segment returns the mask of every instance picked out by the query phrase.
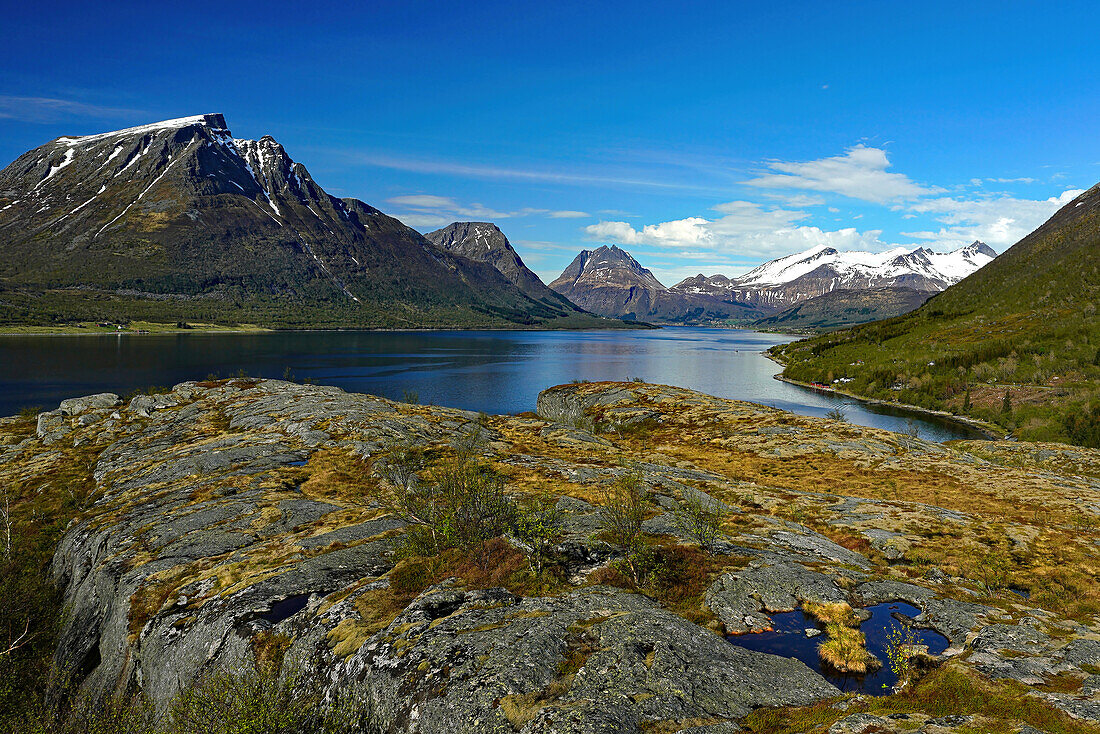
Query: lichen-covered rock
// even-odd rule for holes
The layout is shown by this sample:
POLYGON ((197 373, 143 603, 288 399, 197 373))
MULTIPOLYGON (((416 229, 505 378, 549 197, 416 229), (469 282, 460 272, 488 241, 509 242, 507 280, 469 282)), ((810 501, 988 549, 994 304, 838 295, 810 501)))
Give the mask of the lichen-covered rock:
MULTIPOLYGON (((800 662, 734 647, 713 630, 756 631, 771 625, 768 615, 810 602, 848 602, 856 606, 903 600, 921 609, 914 622, 951 638, 950 664, 1035 687, 1036 702, 1089 719, 1097 701, 1100 627, 1064 619, 1007 594, 989 607, 958 568, 905 582, 897 565, 882 563, 890 541, 903 539, 914 553, 972 541, 986 502, 1024 554, 1040 532, 1030 520, 1003 514, 1007 502, 1087 513, 1100 506, 1099 460, 1065 450, 1043 459, 1043 471, 1027 475, 983 456, 1015 451, 968 442, 968 452, 899 439, 886 431, 830 423, 667 386, 611 383, 559 386, 540 395, 539 415, 486 417, 455 409, 404 404, 330 388, 267 380, 237 379, 180 384, 163 395, 138 396, 123 406, 110 394, 79 399, 30 421, 0 418, 0 482, 50 481, 59 469, 76 470, 93 486, 87 505, 58 546, 52 570, 68 609, 55 659, 93 699, 121 690, 143 692, 161 710, 205 669, 238 670, 249 662, 259 632, 286 636, 288 663, 321 683, 327 696, 362 695, 388 731, 613 732, 648 730, 727 734, 755 707, 811 703, 838 692, 800 662), (553 499, 562 515, 552 553, 559 578, 551 596, 520 596, 512 591, 545 587, 467 588, 457 579, 414 596, 392 574, 405 523, 387 508, 389 491, 379 461, 395 446, 415 445, 446 462, 475 424, 486 434, 478 459, 499 472, 517 502, 553 499), (641 594, 589 585, 595 571, 624 553, 601 537, 600 508, 609 485, 633 473, 647 489, 644 528, 669 557, 700 559, 676 581, 687 596, 662 605, 641 594), (673 518, 686 497, 729 511, 720 536, 703 556, 673 518), (838 544, 830 531, 874 541, 879 553, 863 555, 838 544), (1051 676, 1082 680, 1080 689, 1065 694, 1043 691, 1051 676)), ((913 711, 882 718, 884 731, 982 729, 980 715, 961 725, 913 711)), ((1061 533, 1059 552, 1095 554, 1094 537, 1061 533)), ((840 703, 851 716, 863 711, 854 697, 840 703)), ((659 582, 646 591, 664 599, 659 582)))
POLYGON ((333 664, 339 679, 365 680, 383 728, 402 730, 414 723, 422 733, 495 731, 550 732, 631 731, 646 723, 697 718, 736 720, 758 706, 803 705, 838 693, 834 687, 798 661, 743 650, 665 610, 640 595, 596 587, 556 598, 521 599, 502 592, 464 592, 443 588, 427 592, 351 657, 333 664))
POLYGON ((728 632, 739 633, 769 629, 772 621, 764 612, 791 611, 803 602, 836 603, 847 601, 846 595, 829 576, 795 563, 779 563, 774 565, 755 563, 742 572, 721 575, 706 592, 705 605, 719 617, 728 632))

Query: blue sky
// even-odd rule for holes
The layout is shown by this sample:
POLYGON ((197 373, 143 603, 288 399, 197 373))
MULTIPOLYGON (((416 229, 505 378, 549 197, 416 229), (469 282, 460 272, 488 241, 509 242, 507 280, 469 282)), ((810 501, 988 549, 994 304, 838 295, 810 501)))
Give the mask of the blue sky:
POLYGON ((582 248, 621 243, 669 285, 694 272, 736 274, 768 259, 820 244, 877 251, 901 244, 947 249, 980 238, 1001 252, 1080 190, 1100 181, 1100 20, 1093 3, 931 2, 645 3, 400 2, 336 3, 64 3, 3 1, 0 53, 0 165, 56 136, 91 133, 204 112, 222 112, 238 138, 271 134, 333 194, 360 198, 425 232, 454 220, 492 220, 504 230, 531 268, 550 281, 582 248))

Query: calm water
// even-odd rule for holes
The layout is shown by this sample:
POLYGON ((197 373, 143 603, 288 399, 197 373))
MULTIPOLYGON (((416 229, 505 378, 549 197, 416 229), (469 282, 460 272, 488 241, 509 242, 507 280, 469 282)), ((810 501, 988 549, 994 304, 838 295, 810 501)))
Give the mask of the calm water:
MULTIPOLYGON (((418 393, 419 401, 492 413, 514 413, 534 409, 539 390, 576 379, 623 380, 634 378, 691 388, 723 397, 753 401, 817 417, 840 405, 853 423, 902 431, 910 417, 773 380, 778 366, 760 354, 765 349, 790 337, 733 329, 666 328, 661 330, 568 332, 479 331, 399 332, 293 332, 250 334, 109 335, 60 337, 0 337, 0 415, 12 415, 24 406, 54 407, 64 398, 106 391, 124 394, 138 388, 204 378, 210 374, 229 376, 243 370, 253 376, 281 378, 288 369, 298 381, 306 378, 346 390, 402 399, 406 391, 418 393)), ((978 437, 971 429, 949 422, 918 419, 921 436, 933 440, 978 437)))
MULTIPOLYGON (((887 664, 887 635, 892 626, 898 624, 892 616, 896 612, 914 619, 921 611, 914 606, 901 602, 879 604, 868 608, 872 617, 859 626, 866 639, 866 649, 883 663, 882 667, 861 676, 840 672, 821 662, 818 652, 818 645, 828 639, 824 634, 808 638, 804 631, 811 628, 824 629, 822 625, 798 610, 771 615, 773 631, 726 636, 731 643, 752 650, 799 659, 843 691, 856 691, 878 696, 889 694, 898 680, 887 664)), ((940 656, 949 645, 947 638, 931 630, 913 629, 916 644, 928 646, 929 653, 940 656)))

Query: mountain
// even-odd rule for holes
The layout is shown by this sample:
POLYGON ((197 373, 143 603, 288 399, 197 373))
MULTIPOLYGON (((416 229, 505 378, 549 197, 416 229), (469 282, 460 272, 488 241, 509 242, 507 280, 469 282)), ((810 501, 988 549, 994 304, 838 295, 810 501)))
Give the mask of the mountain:
POLYGON ((560 294, 546 286, 536 274, 527 268, 504 234, 495 224, 483 222, 455 222, 441 229, 429 233, 424 236, 437 247, 448 252, 476 261, 489 263, 525 294, 532 298, 557 308, 563 308, 582 313, 581 309, 560 294))
POLYGON ((800 302, 778 313, 759 320, 751 324, 755 328, 769 330, 810 332, 834 330, 868 322, 895 317, 916 309, 932 296, 931 292, 902 287, 835 290, 800 302))
POLYGON ((1100 296, 1100 184, 1060 209, 1044 224, 980 270, 933 297, 911 314, 775 348, 774 355, 786 364, 784 374, 792 379, 814 382, 845 380, 845 388, 863 396, 887 399, 968 415, 1013 431, 1020 438, 1064 441, 1100 447, 1100 321, 1096 318, 1100 296))
POLYGON ((760 307, 781 308, 839 289, 863 289, 887 287, 902 287, 931 292, 941 291, 981 268, 996 257, 996 252, 983 243, 977 242, 949 253, 938 253, 926 248, 906 249, 898 248, 882 253, 842 252, 830 247, 822 246, 770 261, 739 277, 731 278, 721 275, 707 277, 701 274, 678 283, 671 289, 684 293, 701 294, 760 307))
POLYGON ((583 250, 556 280, 550 283, 551 288, 588 311, 606 316, 633 320, 675 323, 702 323, 758 317, 760 312, 742 304, 725 302, 720 298, 708 295, 678 292, 664 286, 644 267, 627 252, 615 246, 602 246, 595 250, 583 250))
POLYGON ((4 321, 44 323, 108 318, 121 319, 237 321, 283 326, 606 326, 608 322, 578 313, 566 304, 533 299, 490 265, 438 248, 411 228, 358 200, 331 196, 270 135, 251 141, 233 138, 221 114, 206 114, 83 137, 62 137, 24 154, 0 172, 0 296, 4 321))

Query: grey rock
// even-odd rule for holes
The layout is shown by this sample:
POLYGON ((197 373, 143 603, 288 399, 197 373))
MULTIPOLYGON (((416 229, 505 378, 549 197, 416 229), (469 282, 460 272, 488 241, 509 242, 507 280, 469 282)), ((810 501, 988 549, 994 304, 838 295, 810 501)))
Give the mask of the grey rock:
POLYGON ((89 410, 113 408, 121 402, 118 395, 113 393, 101 393, 88 396, 63 400, 60 404, 59 410, 66 416, 74 416, 89 410))
POLYGON ((61 430, 66 426, 65 414, 60 410, 54 410, 40 413, 37 418, 37 428, 36 433, 39 438, 44 438, 61 430))
POLYGON ((798 661, 743 650, 660 608, 642 596, 597 588, 560 597, 522 600, 500 593, 494 607, 486 607, 481 599, 456 590, 429 590, 383 631, 346 660, 335 663, 340 676, 364 676, 385 728, 416 720, 421 733, 507 731, 508 724, 496 702, 504 696, 518 696, 556 687, 561 706, 545 705, 521 731, 528 732, 594 732, 634 730, 640 723, 698 717, 735 720, 759 705, 789 705, 812 702, 837 693, 836 689, 798 661), (558 671, 560 661, 578 647, 589 651, 575 675, 567 681, 558 671), (445 668, 448 685, 441 689, 436 680, 445 668))
POLYGON ((1100 640, 1084 639, 1076 639, 1067 644, 1062 650, 1062 655, 1066 661, 1078 666, 1085 664, 1096 666, 1100 665, 1100 640))
POLYGON ((888 724, 887 720, 880 717, 868 714, 858 713, 846 717, 833 724, 828 730, 829 734, 860 734, 870 727, 878 727, 885 728, 888 724))
POLYGON ((729 632, 738 633, 763 630, 769 627, 772 621, 764 612, 792 611, 803 602, 819 602, 837 603, 846 601, 846 595, 829 576, 794 563, 772 565, 756 564, 736 574, 723 574, 708 589, 704 598, 705 605, 718 616, 729 632))

